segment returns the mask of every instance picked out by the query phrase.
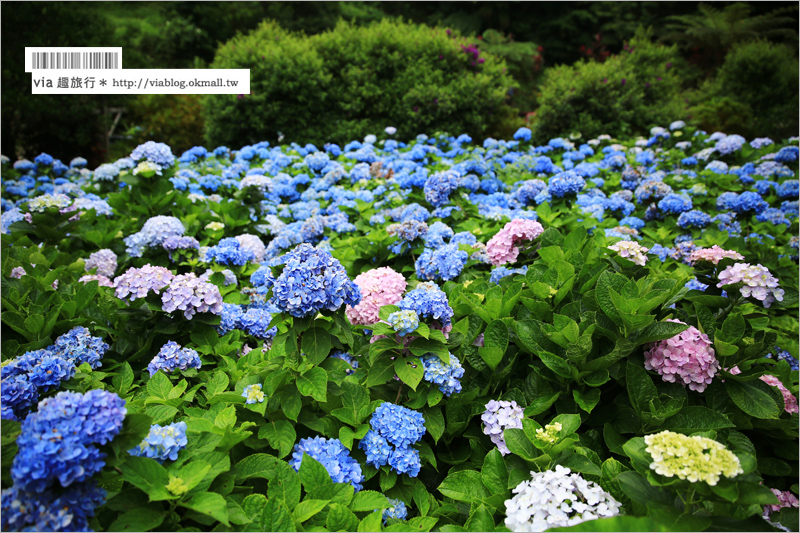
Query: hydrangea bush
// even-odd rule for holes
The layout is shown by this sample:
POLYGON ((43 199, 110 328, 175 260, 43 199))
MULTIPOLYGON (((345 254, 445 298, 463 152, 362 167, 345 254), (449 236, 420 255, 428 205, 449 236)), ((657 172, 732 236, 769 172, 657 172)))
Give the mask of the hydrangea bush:
POLYGON ((68 167, 46 153, 2 167, 2 530, 426 531, 539 531, 560 526, 592 530, 798 530, 798 138, 769 140, 703 132, 676 120, 639 139, 539 138, 524 128, 510 141, 438 134, 407 139, 394 127, 345 144, 255 144, 242 147, 193 148, 182 155, 152 140, 121 160, 90 170, 79 157, 68 167))

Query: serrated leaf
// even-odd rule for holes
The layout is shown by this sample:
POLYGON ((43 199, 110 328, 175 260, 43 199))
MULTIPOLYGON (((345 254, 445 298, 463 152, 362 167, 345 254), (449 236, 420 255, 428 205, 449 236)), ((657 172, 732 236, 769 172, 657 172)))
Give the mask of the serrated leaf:
POLYGON ((224 498, 219 494, 212 492, 204 492, 193 495, 188 501, 180 502, 181 506, 191 509, 199 513, 209 516, 226 525, 229 526, 227 504, 224 498))
POLYGON ((760 388, 760 385, 768 386, 759 381, 755 382, 740 382, 733 380, 728 380, 725 384, 725 388, 730 398, 742 411, 751 416, 762 419, 774 419, 779 417, 781 411, 772 395, 760 388))
POLYGON ((397 376, 407 385, 416 391, 416 388, 422 379, 424 374, 424 367, 421 361, 416 357, 406 357, 404 358, 398 358, 395 362, 394 366, 397 376))
POLYGON ((273 499, 269 499, 263 509, 261 519, 261 531, 270 532, 288 532, 295 531, 295 527, 288 509, 284 502, 273 499))
POLYGON ((462 470, 448 475, 438 488, 443 495, 458 501, 470 503, 479 501, 490 496, 488 489, 483 485, 480 474, 473 470, 462 470))
POLYGON ((357 493, 356 493, 350 506, 350 510, 354 512, 371 512, 377 509, 392 507, 386 496, 378 492, 369 490, 363 490, 357 493))
POLYGON ((271 447, 278 451, 278 457, 282 458, 286 456, 291 452, 297 437, 295 429, 289 421, 285 420, 268 420, 265 425, 261 426, 258 433, 258 438, 263 439, 267 439, 271 447))
POLYGON ((311 397, 318 401, 323 402, 327 401, 327 382, 328 376, 324 369, 317 367, 309 369, 303 374, 297 377, 297 389, 302 395, 311 397))
POLYGON ((332 345, 331 335, 327 331, 320 327, 315 326, 307 330, 302 333, 302 349, 308 357, 309 362, 315 365, 319 365, 329 355, 332 345))

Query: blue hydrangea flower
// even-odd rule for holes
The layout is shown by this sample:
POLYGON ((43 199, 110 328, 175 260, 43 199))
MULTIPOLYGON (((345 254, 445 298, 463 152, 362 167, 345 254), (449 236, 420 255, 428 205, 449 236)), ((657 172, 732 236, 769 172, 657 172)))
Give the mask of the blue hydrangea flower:
POLYGON ((181 421, 165 426, 161 426, 157 424, 152 425, 146 438, 136 447, 129 451, 130 455, 148 457, 156 460, 161 463, 168 459, 174 462, 178 457, 179 451, 186 447, 188 443, 188 439, 186 435, 187 426, 186 422, 181 421))
POLYGON ((424 237, 425 247, 432 249, 437 249, 445 245, 445 239, 451 239, 454 235, 454 231, 446 224, 440 221, 436 221, 427 228, 427 231, 424 237))
POLYGON ((524 141, 526 142, 531 140, 532 133, 530 129, 525 127, 521 127, 515 132, 514 137, 515 140, 524 141))
POLYGON ((190 348, 183 348, 174 341, 168 341, 159 351, 152 361, 149 363, 147 368, 151 377, 157 372, 161 370, 169 374, 176 369, 185 370, 189 368, 194 368, 199 369, 201 366, 201 361, 197 352, 190 348))
POLYGON ((363 478, 360 464, 350 456, 349 450, 343 445, 339 439, 329 439, 318 437, 302 439, 293 448, 292 459, 288 462, 295 470, 299 472, 304 453, 321 463, 325 467, 333 481, 337 483, 350 483, 357 491, 361 490, 363 478))
POLYGON ((554 175, 549 181, 548 186, 549 192, 553 197, 562 198, 569 195, 576 195, 585 187, 586 183, 583 177, 575 171, 570 170, 554 175))
POLYGON ((786 224, 787 228, 791 226, 791 221, 788 219, 783 211, 777 208, 767 208, 756 216, 756 220, 760 222, 768 222, 774 225, 786 224))
POLYGON ((163 143, 157 143, 153 141, 148 141, 134 149, 130 155, 130 158, 135 161, 142 159, 155 163, 163 167, 169 167, 174 163, 175 159, 169 146, 163 143))
POLYGON ((243 330, 248 334, 253 336, 261 340, 271 340, 277 333, 277 327, 268 328, 273 316, 267 309, 258 307, 250 307, 239 316, 237 328, 243 330))
POLYGON ((141 257, 145 248, 150 247, 161 246, 166 239, 171 236, 180 237, 185 233, 185 228, 178 218, 167 216, 155 216, 147 220, 141 231, 133 234, 125 238, 124 241, 127 247, 126 252, 132 257, 141 257))
POLYGON ((390 314, 387 318, 388 323, 401 337, 409 334, 416 330, 419 325, 419 317, 415 311, 411 310, 402 310, 390 314))
POLYGON ((397 305, 403 310, 413 310, 422 318, 430 318, 439 321, 443 327, 449 326, 454 313, 448 302, 447 295, 432 282, 422 282, 413 290, 408 292, 402 300, 397 305))
POLYGON ((31 407, 37 403, 39 398, 38 389, 30 380, 28 374, 19 374, 3 378, 0 387, 0 419, 19 421, 23 419, 31 407))
POLYGON ((447 281, 454 279, 461 273, 468 259, 468 253, 459 249, 457 244, 447 244, 435 250, 425 249, 415 263, 418 279, 425 280, 441 279, 447 281))
POLYGON ((411 477, 417 477, 421 468, 421 464, 419 451, 411 448, 398 447, 389 455, 388 463, 394 470, 400 474, 407 474, 411 477))
POLYGON ((104 456, 97 447, 113 439, 119 432, 126 414, 125 401, 113 393, 97 389, 83 394, 64 391, 39 403, 37 412, 31 414, 22 422, 21 433, 17 440, 18 451, 11 468, 11 475, 15 486, 22 490, 40 492, 58 483, 62 487, 67 487, 74 483, 86 481, 105 465, 104 456))
POLYGON ((105 503, 107 492, 92 482, 73 483, 66 490, 56 491, 48 489, 37 492, 23 490, 17 485, 2 491, 2 498, 0 520, 0 528, 4 531, 91 531, 87 518, 94 515, 95 509, 105 503))
POLYGON ((670 193, 658 202, 658 207, 664 214, 679 214, 692 209, 692 200, 688 196, 670 193))
POLYGON ((316 249, 309 244, 303 243, 284 256, 285 264, 283 271, 273 283, 273 303, 283 311, 297 317, 303 317, 315 314, 324 309, 335 311, 345 304, 353 306, 358 304, 361 298, 360 290, 348 277, 344 268, 338 260, 332 257, 330 253, 316 249))
POLYGON ((217 330, 220 335, 224 335, 234 330, 239 328, 240 321, 244 313, 241 305, 226 303, 222 303, 222 310, 220 316, 220 323, 217 327, 217 330))
POLYGON ((742 214, 750 212, 754 212, 757 214, 761 212, 769 206, 758 193, 751 191, 746 191, 740 194, 739 194, 736 200, 730 207, 734 212, 741 215, 742 214))
POLYGON ((249 261, 255 261, 255 254, 250 250, 241 246, 241 243, 235 238, 222 238, 217 245, 208 249, 205 255, 205 261, 212 261, 222 265, 232 265, 241 266, 245 264, 249 261))
POLYGON ((450 364, 445 364, 436 354, 426 354, 421 358, 424 368, 424 380, 439 386, 439 390, 448 397, 463 390, 459 379, 463 376, 465 371, 457 357, 450 353, 450 364))
POLYGON ((790 198, 793 199, 797 199, 800 194, 800 181, 796 180, 787 180, 780 184, 777 188, 777 192, 778 196, 782 199, 790 198))
POLYGON ((376 409, 371 418, 370 423, 373 430, 383 437, 391 444, 399 448, 405 448, 419 441, 425 433, 424 419, 421 413, 389 402, 385 402, 376 409))
POLYGON ((780 149, 776 154, 774 160, 779 163, 792 163, 797 161, 800 153, 800 149, 796 146, 787 146, 780 149))
POLYGON ((458 188, 460 179, 459 173, 449 170, 447 171, 437 172, 427 178, 424 187, 425 200, 435 207, 439 207, 445 205, 449 200, 449 195, 458 188))
POLYGON ((677 222, 680 227, 685 229, 694 227, 703 228, 711 224, 712 220, 711 216, 702 211, 696 210, 692 210, 690 211, 686 211, 680 214, 677 222))
POLYGON ((513 275, 522 275, 526 274, 528 269, 527 265, 525 265, 520 268, 508 268, 504 266, 499 266, 493 269, 489 278, 490 283, 499 284, 500 280, 506 277, 513 275))

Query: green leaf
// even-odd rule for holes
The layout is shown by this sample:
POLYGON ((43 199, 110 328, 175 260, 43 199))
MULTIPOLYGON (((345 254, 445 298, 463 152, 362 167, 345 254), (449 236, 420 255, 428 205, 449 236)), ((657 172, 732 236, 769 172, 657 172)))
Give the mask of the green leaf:
POLYGON ((436 407, 432 408, 429 407, 424 409, 424 414, 425 426, 427 430, 433 437, 437 444, 443 434, 445 429, 445 420, 440 408, 436 407))
POLYGON ((299 524, 304 522, 322 511, 329 502, 328 500, 309 499, 301 502, 296 506, 292 513, 295 523, 299 524))
POLYGON ((629 397, 632 405, 641 418, 642 413, 649 413, 649 408, 650 402, 658 398, 658 392, 646 370, 636 361, 632 360, 628 360, 626 367, 626 382, 629 397))
POLYGON ((651 501, 656 501, 671 505, 673 498, 669 492, 658 487, 652 486, 639 472, 627 471, 619 474, 616 479, 619 483, 622 490, 630 499, 643 505, 651 501))
POLYGON ((326 526, 329 531, 355 531, 359 524, 358 518, 352 511, 343 505, 336 503, 330 503, 326 519, 326 526))
POLYGON ((359 523, 357 531, 360 532, 378 532, 382 531, 382 511, 377 511, 370 514, 366 517, 359 523))
POLYGON ((492 512, 489 511, 485 505, 481 504, 471 514, 464 527, 469 531, 481 531, 485 532, 494 531, 495 524, 492 516, 492 512))
POLYGON ((492 318, 483 305, 474 295, 468 292, 463 291, 459 293, 459 298, 469 305, 473 312, 485 322, 490 324, 492 318))
POLYGON ((379 310, 379 318, 384 321, 387 321, 389 315, 393 313, 402 310, 398 306, 394 305, 383 305, 379 310))
POLYGON ((504 351, 499 348, 491 347, 478 347, 478 353, 483 361, 494 371, 500 362, 501 362, 504 355, 504 351))
POLYGON ((269 499, 277 499, 286 505, 288 509, 292 509, 299 503, 301 495, 301 482, 298 474, 288 463, 281 461, 276 461, 275 466, 275 476, 269 479, 267 495, 269 499))
POLYGON ((244 498, 241 504, 242 509, 248 518, 253 522, 260 523, 263 509, 267 501, 266 497, 262 494, 250 494, 244 498))
POLYGON ((536 354, 542 361, 545 365, 557 375, 561 377, 571 379, 572 377, 572 371, 568 362, 564 359, 555 355, 548 351, 542 350, 536 354))
POLYGON ((595 291, 595 295, 597 303, 602 311, 612 320, 620 326, 622 323, 622 319, 612 300, 611 293, 613 289, 612 280, 612 275, 607 271, 602 273, 598 279, 595 291))
POLYGON ((125 532, 129 531, 140 532, 148 531, 156 528, 161 524, 168 514, 166 511, 159 511, 144 507, 136 509, 130 510, 124 513, 115 520, 109 527, 109 531, 121 531, 125 532))
POLYGON ((333 484, 330 475, 321 463, 304 452, 298 473, 301 483, 308 494, 313 490, 324 486, 333 484))
POLYGON ((178 474, 178 477, 183 480, 183 483, 188 491, 192 489, 201 483, 205 477, 211 470, 211 466, 208 462, 201 460, 194 460, 184 465, 180 470, 178 474))
POLYGON ((309 369, 297 378, 297 389, 302 395, 311 397, 318 401, 323 402, 327 402, 327 374, 324 369, 317 367, 309 369))
POLYGON ((504 435, 507 446, 511 452, 527 461, 532 461, 541 454, 534 446, 528 437, 522 429, 512 428, 504 429, 504 435))
POLYGON ((592 388, 584 392, 578 389, 573 389, 573 397, 580 408, 587 412, 591 412, 600 401, 601 393, 600 389, 592 388))
POLYGON ((302 333, 302 349, 308 357, 309 362, 315 365, 319 365, 327 357, 330 352, 332 345, 331 335, 325 330, 320 327, 315 326, 307 330, 302 333))
POLYGON ((123 362, 117 372, 117 375, 113 376, 112 383, 113 388, 122 396, 123 396, 127 393, 134 381, 134 375, 130 365, 128 362, 123 362))
POLYGON ((688 433, 699 430, 713 430, 736 427, 726 416, 719 412, 700 406, 688 406, 667 420, 663 427, 665 429, 677 432, 688 433))
POLYGON ((210 398, 227 390, 229 383, 229 379, 226 373, 221 371, 216 371, 210 381, 206 382, 206 397, 210 398))
POLYGON ((751 416, 762 419, 771 419, 778 418, 782 410, 777 404, 775 400, 770 393, 762 389, 759 385, 769 386, 760 381, 754 382, 740 382, 732 380, 728 380, 725 384, 726 391, 731 399, 742 411, 751 416))
POLYGON ((147 391, 150 396, 166 400, 173 386, 168 377, 164 373, 163 371, 157 371, 150 379, 147 383, 147 391))
POLYGON ((485 487, 489 490, 491 494, 507 494, 508 472, 501 453, 497 448, 493 448, 486 456, 481 471, 481 479, 485 487))
POLYGON ((271 447, 278 451, 278 457, 282 458, 288 455, 291 451, 294 445, 297 435, 293 426, 288 420, 268 420, 265 425, 261 426, 258 433, 258 438, 263 439, 267 439, 271 447))
POLYGON ((718 334, 723 341, 730 344, 736 344, 742 337, 745 331, 745 320, 741 313, 737 311, 729 315, 722 324, 722 328, 718 332, 718 334))
POLYGON ((371 512, 377 509, 382 509, 392 507, 386 496, 378 492, 370 490, 363 490, 357 493, 356 493, 350 506, 350 510, 354 512, 371 512))
POLYGON ((210 516, 220 522, 229 526, 227 505, 225 499, 219 494, 212 492, 205 492, 193 495, 188 501, 178 503, 184 507, 189 508, 199 513, 210 516))
POLYGON ((739 493, 738 503, 742 505, 778 505, 778 500, 769 488, 758 483, 742 481, 738 483, 739 493))
POLYGON ((395 375, 394 362, 388 357, 383 357, 376 360, 371 364, 367 378, 366 385, 369 388, 386 383, 388 381, 395 375))
POLYGON ((614 517, 589 520, 570 527, 551 528, 547 531, 556 532, 661 532, 672 531, 672 529, 659 521, 646 516, 640 517, 629 515, 619 515, 614 517))
POLYGON ((268 480, 272 479, 276 473, 276 465, 278 461, 277 457, 262 453, 258 453, 246 457, 236 464, 234 469, 237 482, 240 482, 250 478, 260 478, 268 480))
POLYGON ((261 517, 261 531, 278 532, 288 532, 295 531, 295 527, 288 509, 286 505, 281 501, 269 499, 263 509, 261 517))
POLYGON ((171 493, 167 491, 166 486, 169 482, 169 476, 165 468, 153 459, 144 457, 136 457, 132 456, 127 458, 122 468, 122 478, 143 491, 148 495, 151 501, 166 500, 176 498, 171 493))
POLYGON ((284 414, 290 419, 296 421, 302 407, 302 397, 297 392, 297 388, 289 386, 284 388, 279 394, 280 404, 284 414))
POLYGON ((455 500, 470 503, 479 501, 490 496, 489 492, 484 486, 481 479, 481 474, 473 470, 464 470, 453 473, 450 473, 440 485, 438 490, 445 496, 455 500))
POLYGON ((587 458, 576 453, 577 454, 572 454, 562 458, 557 462, 561 465, 569 468, 573 471, 588 475, 601 476, 601 469, 587 458))
POLYGON ((424 367, 419 358, 411 356, 411 357, 400 358, 396 359, 394 366, 396 374, 401 380, 415 391, 417 386, 423 378, 424 372, 424 367))
POLYGON ((346 381, 342 385, 342 399, 343 407, 332 411, 331 414, 346 423, 352 426, 357 426, 368 415, 369 405, 369 393, 366 388, 358 384, 346 381))

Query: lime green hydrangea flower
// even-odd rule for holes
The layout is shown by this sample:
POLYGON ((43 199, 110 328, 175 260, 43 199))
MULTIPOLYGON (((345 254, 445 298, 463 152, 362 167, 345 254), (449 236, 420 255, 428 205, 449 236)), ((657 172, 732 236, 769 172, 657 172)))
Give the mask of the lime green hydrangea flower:
POLYGON ((692 482, 703 481, 711 485, 716 485, 722 475, 731 478, 743 472, 739 459, 722 444, 714 440, 700 436, 689 436, 669 431, 662 431, 661 433, 645 436, 646 450, 653 458, 650 468, 667 477, 676 476, 680 479, 692 482))
POLYGON ((557 422, 553 424, 547 424, 544 428, 540 428, 536 430, 536 437, 540 440, 551 444, 555 444, 558 439, 558 434, 562 429, 562 423, 557 422))

